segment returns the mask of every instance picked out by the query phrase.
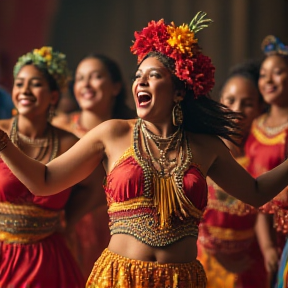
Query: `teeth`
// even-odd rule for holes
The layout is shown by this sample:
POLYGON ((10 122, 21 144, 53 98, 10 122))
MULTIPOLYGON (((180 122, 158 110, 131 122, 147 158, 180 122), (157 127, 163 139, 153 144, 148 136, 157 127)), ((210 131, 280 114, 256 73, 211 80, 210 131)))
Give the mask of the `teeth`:
POLYGON ((148 93, 144 92, 139 92, 137 95, 138 97, 145 96, 151 97, 150 96, 148 93))

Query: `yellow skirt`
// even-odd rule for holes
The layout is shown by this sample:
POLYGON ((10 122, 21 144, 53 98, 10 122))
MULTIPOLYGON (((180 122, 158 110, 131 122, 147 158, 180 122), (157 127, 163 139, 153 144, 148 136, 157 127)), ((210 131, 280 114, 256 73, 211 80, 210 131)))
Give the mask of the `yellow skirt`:
POLYGON ((128 288, 162 288, 166 287, 173 288, 206 288, 206 277, 202 266, 198 260, 187 263, 160 264, 156 262, 134 260, 118 255, 106 249, 95 263, 86 285, 86 288, 111 288, 115 287, 128 288))

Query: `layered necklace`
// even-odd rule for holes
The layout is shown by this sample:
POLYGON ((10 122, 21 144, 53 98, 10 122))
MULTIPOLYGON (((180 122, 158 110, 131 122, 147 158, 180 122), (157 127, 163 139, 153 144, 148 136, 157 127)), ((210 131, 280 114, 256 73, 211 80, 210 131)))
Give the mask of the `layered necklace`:
POLYGON ((182 146, 183 136, 183 132, 180 127, 171 135, 166 138, 157 135, 147 128, 146 124, 141 120, 141 131, 143 136, 145 151, 147 155, 149 160, 158 173, 162 177, 168 176, 173 174, 173 172, 180 163, 179 162, 180 159, 183 160, 183 150, 182 146), (156 158, 153 154, 148 140, 152 140, 156 147, 159 153, 159 158, 156 158), (173 153, 175 154, 174 158, 170 158, 169 155, 173 153))
POLYGON ((11 130, 10 134, 10 138, 13 144, 17 146, 19 149, 23 150, 23 144, 29 146, 33 148, 39 148, 39 150, 36 156, 32 158, 38 161, 42 161, 47 154, 49 150, 50 145, 52 145, 51 153, 49 158, 49 162, 50 161, 56 157, 58 152, 59 146, 59 140, 57 134, 54 129, 49 122, 48 124, 46 134, 45 132, 46 137, 42 138, 38 138, 34 139, 30 138, 23 134, 18 131, 18 117, 15 117, 13 121, 11 130))
POLYGON ((151 195, 159 216, 161 227, 169 225, 172 215, 179 217, 180 219, 191 216, 195 212, 192 204, 183 191, 183 179, 185 171, 189 168, 192 162, 192 153, 189 144, 188 138, 182 128, 180 127, 171 135, 166 138, 156 135, 151 131, 147 127, 142 119, 138 119, 134 129, 134 150, 137 158, 142 165, 146 176, 145 181, 145 185, 152 193, 151 195), (155 157, 150 145, 149 140, 153 142, 158 150, 159 158, 155 157), (143 149, 140 148, 141 138, 143 138, 143 149))

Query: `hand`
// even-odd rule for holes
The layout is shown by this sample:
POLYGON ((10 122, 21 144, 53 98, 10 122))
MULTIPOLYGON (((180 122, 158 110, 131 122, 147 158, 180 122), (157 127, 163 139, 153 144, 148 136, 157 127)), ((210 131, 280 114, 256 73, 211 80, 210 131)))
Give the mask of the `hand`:
POLYGON ((277 250, 277 248, 273 246, 270 246, 262 250, 262 252, 264 257, 265 266, 266 270, 269 274, 272 274, 276 272, 278 268, 279 256, 277 250))

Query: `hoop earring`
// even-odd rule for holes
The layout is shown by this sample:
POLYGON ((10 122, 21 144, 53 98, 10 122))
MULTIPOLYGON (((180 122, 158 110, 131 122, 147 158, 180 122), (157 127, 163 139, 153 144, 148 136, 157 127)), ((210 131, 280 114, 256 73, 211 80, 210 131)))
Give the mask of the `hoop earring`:
POLYGON ((178 104, 177 102, 173 108, 172 113, 172 121, 174 126, 181 126, 183 122, 183 114, 180 103, 179 101, 178 104))
POLYGON ((55 107, 51 105, 49 108, 48 115, 48 119, 46 120, 50 123, 51 123, 53 118, 55 115, 55 107))

